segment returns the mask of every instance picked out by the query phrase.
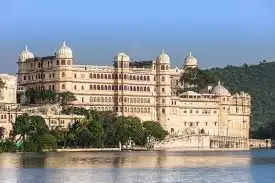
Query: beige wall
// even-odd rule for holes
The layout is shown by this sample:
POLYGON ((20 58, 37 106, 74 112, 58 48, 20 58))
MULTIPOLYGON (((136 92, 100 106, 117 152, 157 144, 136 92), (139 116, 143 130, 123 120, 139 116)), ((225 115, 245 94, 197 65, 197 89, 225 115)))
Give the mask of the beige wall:
POLYGON ((57 60, 54 57, 52 60, 36 61, 31 60, 18 64, 24 65, 24 68, 19 68, 18 81, 19 86, 26 89, 31 87, 36 88, 53 89, 57 92, 69 91, 74 93, 77 99, 73 104, 79 106, 95 109, 101 111, 111 110, 116 112, 120 115, 131 116, 136 116, 144 120, 152 120, 159 121, 169 132, 172 128, 175 133, 179 134, 190 133, 199 133, 203 129, 204 133, 211 135, 242 137, 249 138, 250 116, 250 108, 251 110, 250 97, 246 94, 238 94, 230 96, 217 96, 212 94, 193 96, 175 96, 175 91, 180 75, 185 70, 179 69, 173 69, 166 63, 159 63, 154 61, 151 67, 147 68, 130 68, 128 63, 124 63, 125 68, 117 68, 110 66, 100 66, 70 65, 74 62, 70 59, 66 59, 67 65, 56 65, 57 60), (43 70, 41 67, 43 61, 43 70), (40 63, 40 68, 37 66, 40 63))

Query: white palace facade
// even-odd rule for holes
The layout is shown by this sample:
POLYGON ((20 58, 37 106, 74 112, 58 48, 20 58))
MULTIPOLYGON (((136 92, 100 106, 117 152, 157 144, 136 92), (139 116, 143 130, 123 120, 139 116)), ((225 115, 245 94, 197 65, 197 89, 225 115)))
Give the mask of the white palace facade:
POLYGON ((124 53, 118 53, 114 58, 113 65, 109 66, 79 65, 75 65, 71 48, 69 48, 64 41, 53 56, 37 57, 26 48, 22 52, 19 57, 18 64, 18 73, 17 82, 19 90, 24 91, 30 88, 53 90, 58 93, 59 92, 71 91, 78 99, 72 103, 73 105, 103 111, 111 111, 115 112, 119 115, 130 116, 138 116, 142 121, 149 120, 158 121, 166 129, 171 133, 178 134, 203 134, 244 138, 249 139, 251 107, 251 100, 250 95, 244 92, 232 94, 219 83, 205 92, 197 93, 190 91, 178 94, 177 88, 180 87, 179 80, 181 75, 187 67, 198 67, 198 62, 196 58, 190 54, 185 59, 183 66, 180 68, 172 68, 170 64, 170 58, 167 53, 163 52, 154 60, 140 61, 132 61, 128 55, 124 53))

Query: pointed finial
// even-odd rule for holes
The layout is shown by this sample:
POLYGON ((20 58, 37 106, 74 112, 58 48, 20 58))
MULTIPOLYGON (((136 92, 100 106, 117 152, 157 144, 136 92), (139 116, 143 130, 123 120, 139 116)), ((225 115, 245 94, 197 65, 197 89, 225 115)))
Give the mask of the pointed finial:
POLYGON ((191 50, 189 53, 189 56, 192 56, 191 50))
POLYGON ((66 45, 66 41, 63 41, 62 44, 63 47, 67 46, 66 45))
POLYGON ((221 85, 220 79, 218 82, 218 85, 221 85))
POLYGON ((28 51, 28 47, 29 46, 25 45, 25 51, 28 51))

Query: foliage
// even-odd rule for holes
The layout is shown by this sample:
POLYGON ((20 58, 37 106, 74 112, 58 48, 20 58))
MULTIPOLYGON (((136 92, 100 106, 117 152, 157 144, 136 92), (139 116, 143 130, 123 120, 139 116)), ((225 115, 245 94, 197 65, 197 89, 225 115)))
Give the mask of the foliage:
MULTIPOLYGON (((202 89, 209 85, 217 82, 218 80, 217 76, 207 70, 202 70, 198 68, 186 68, 184 73, 181 75, 180 82, 186 87, 182 90, 184 91, 186 90, 190 90, 198 92, 202 89)), ((181 90, 180 92, 182 92, 181 90)))
POLYGON ((160 123, 153 121, 145 121, 144 123, 143 121, 143 126, 145 129, 146 134, 148 134, 145 136, 151 136, 155 138, 156 140, 161 141, 168 135, 168 132, 163 129, 160 124, 160 123))
POLYGON ((10 140, 7 139, 3 141, 0 141, 0 152, 16 152, 16 147, 15 142, 14 142, 10 140))
POLYGON ((76 98, 73 93, 69 92, 69 91, 58 93, 55 92, 51 90, 40 90, 32 88, 29 88, 26 92, 27 104, 50 104, 59 103, 62 105, 66 105, 71 102, 76 100, 76 98))
POLYGON ((29 116, 28 114, 24 114, 22 115, 17 117, 15 122, 13 126, 13 135, 18 137, 16 141, 20 140, 23 142, 23 151, 39 152, 43 150, 44 149, 52 149, 56 148, 56 140, 54 136, 50 134, 50 132, 47 125, 46 124, 45 120, 40 116, 29 116))
POLYGON ((5 129, 4 127, 0 127, 0 140, 4 137, 5 129))
MULTIPOLYGON (((17 117, 15 122, 13 125, 13 143, 22 144, 16 149, 20 151, 31 152, 40 152, 44 150, 53 150, 57 148, 85 148, 94 147, 98 148, 105 147, 117 147, 121 141, 122 144, 128 144, 130 141, 137 145, 145 146, 149 137, 153 137, 159 140, 163 140, 168 133, 163 129, 159 123, 150 121, 143 123, 136 117, 126 117, 118 116, 114 113, 110 111, 99 111, 89 110, 82 108, 74 108, 68 107, 62 112, 68 114, 72 114, 85 115, 85 118, 70 125, 68 129, 63 129, 57 126, 55 129, 49 130, 44 119, 40 116, 29 116, 27 113, 17 117)), ((2 151, 6 151, 8 149, 5 145, 4 147, 2 151)))

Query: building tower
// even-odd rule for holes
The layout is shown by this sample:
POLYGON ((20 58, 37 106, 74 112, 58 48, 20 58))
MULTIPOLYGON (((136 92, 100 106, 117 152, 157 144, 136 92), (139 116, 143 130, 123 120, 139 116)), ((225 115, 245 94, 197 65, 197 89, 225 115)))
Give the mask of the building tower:
POLYGON ((49 86, 49 89, 54 90, 57 92, 72 91, 74 86, 72 82, 74 80, 77 78, 77 75, 73 73, 71 68, 73 63, 73 57, 72 50, 71 48, 67 46, 65 41, 63 41, 60 47, 56 50, 54 63, 55 67, 51 70, 55 72, 55 76, 60 82, 56 85, 52 84, 52 86, 49 86))
POLYGON ((125 86, 125 81, 127 78, 127 77, 129 70, 129 66, 130 58, 126 53, 120 52, 114 58, 114 65, 115 69, 114 74, 115 74, 114 83, 115 87, 116 85, 115 96, 115 104, 116 112, 118 112, 118 114, 124 116, 124 113, 127 112, 127 107, 125 107, 126 98, 123 96, 125 96, 125 92, 127 92, 126 84, 125 86))
POLYGON ((157 58, 156 61, 156 111, 157 119, 165 129, 173 133, 174 129, 167 129, 167 123, 169 123, 169 118, 171 99, 171 80, 169 72, 170 68, 170 58, 168 54, 163 51, 162 52, 157 58))
POLYGON ((24 82, 28 79, 26 78, 30 77, 29 75, 29 70, 32 69, 28 66, 28 62, 26 61, 33 61, 34 59, 34 54, 30 51, 29 50, 27 46, 25 46, 25 49, 20 53, 17 64, 18 64, 17 83, 18 86, 17 91, 17 102, 20 103, 25 103, 25 93, 24 82))

